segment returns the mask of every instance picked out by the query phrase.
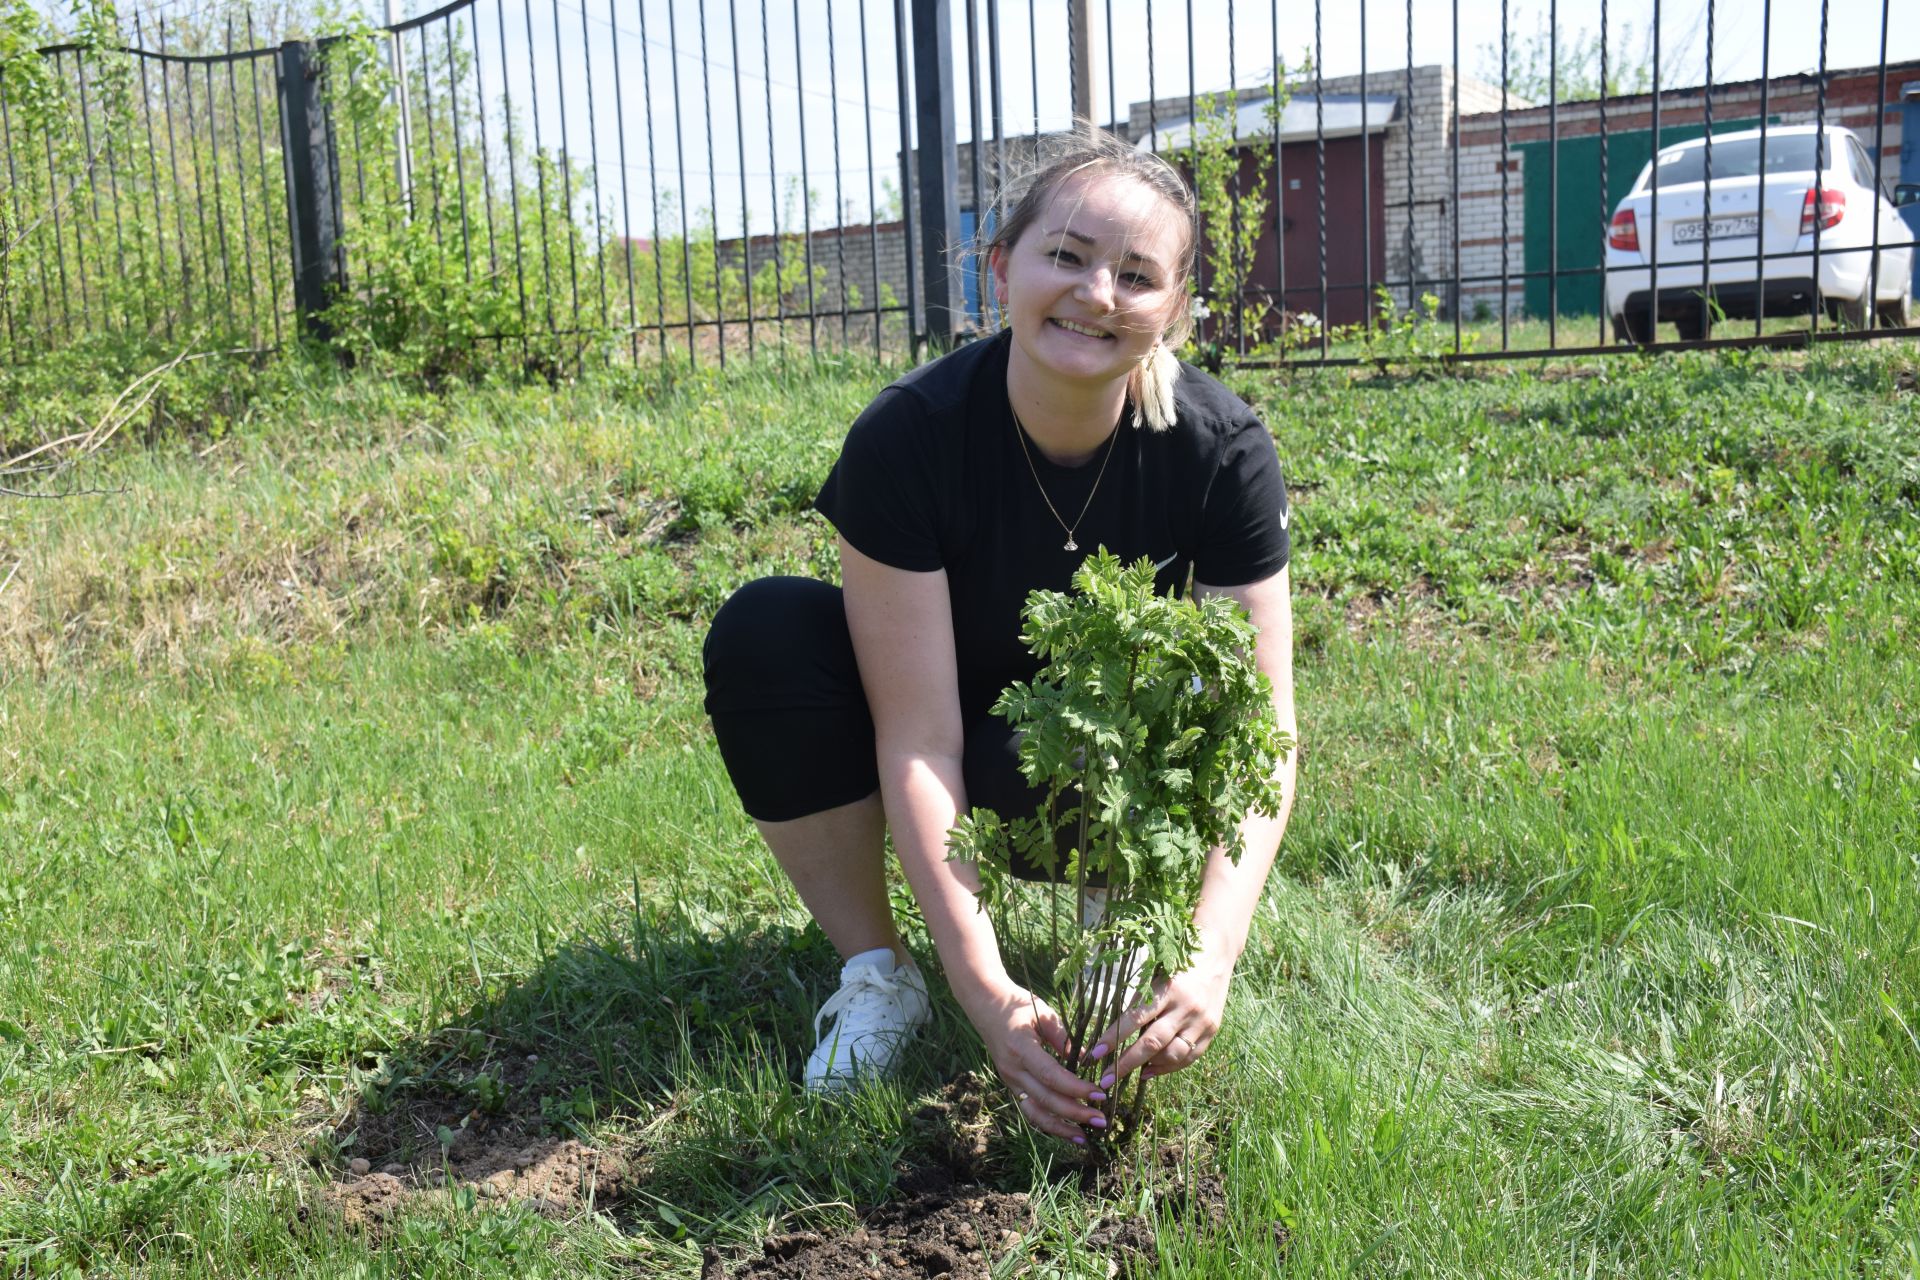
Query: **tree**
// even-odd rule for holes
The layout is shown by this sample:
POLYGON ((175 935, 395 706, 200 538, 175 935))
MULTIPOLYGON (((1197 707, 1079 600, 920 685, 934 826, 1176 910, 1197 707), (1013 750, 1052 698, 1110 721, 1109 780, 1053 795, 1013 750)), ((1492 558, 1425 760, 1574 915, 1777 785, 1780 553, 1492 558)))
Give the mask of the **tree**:
MULTIPOLYGON (((1508 43, 1505 83, 1511 95, 1541 104, 1556 96, 1559 102, 1590 101, 1603 97, 1649 92, 1653 86, 1653 27, 1637 31, 1632 23, 1624 23, 1606 38, 1604 83, 1602 79, 1602 33, 1579 27, 1570 34, 1562 30, 1557 40, 1545 14, 1534 13, 1531 33, 1514 35, 1508 43)), ((1662 47, 1663 80, 1670 84, 1688 77, 1677 69, 1693 61, 1704 19, 1703 6, 1683 40, 1662 47)), ((1477 75, 1489 84, 1501 84, 1502 59, 1498 42, 1480 48, 1477 75)), ((1515 11, 1514 29, 1522 25, 1525 9, 1515 11)))

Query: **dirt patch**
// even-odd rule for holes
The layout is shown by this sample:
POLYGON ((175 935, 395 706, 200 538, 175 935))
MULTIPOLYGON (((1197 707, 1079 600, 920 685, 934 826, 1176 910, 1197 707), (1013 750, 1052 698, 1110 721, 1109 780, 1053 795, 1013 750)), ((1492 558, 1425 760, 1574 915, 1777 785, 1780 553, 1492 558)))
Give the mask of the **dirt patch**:
POLYGON ((348 1225, 378 1228, 418 1197, 466 1187, 480 1198, 502 1202, 525 1201, 541 1213, 563 1218, 611 1205, 623 1197, 636 1175, 633 1151, 596 1146, 551 1130, 526 1079, 532 1061, 491 1066, 480 1089, 435 1088, 401 1098, 380 1114, 361 1110, 334 1129, 334 1140, 343 1155, 323 1199, 348 1225))
MULTIPOLYGON (((928 1163, 899 1168, 894 1198, 865 1212, 856 1227, 844 1233, 797 1232, 769 1237, 758 1256, 729 1263, 716 1250, 705 1254, 701 1280, 888 1280, 910 1277, 986 1280, 1020 1252, 1036 1263, 1067 1247, 1041 1237, 1029 1193, 988 1185, 1004 1135, 990 1106, 986 1083, 970 1073, 952 1082, 914 1117, 917 1129, 933 1149, 928 1163)), ((1203 1144, 1190 1151, 1168 1143, 1143 1168, 1129 1160, 1110 1167, 1093 1162, 1063 1165, 1059 1171, 1089 1197, 1136 1201, 1140 1176, 1148 1180, 1157 1211, 1211 1230, 1223 1230, 1227 1219, 1224 1181, 1203 1167, 1210 1162, 1210 1148, 1203 1144)), ((1072 1249, 1111 1260, 1116 1274, 1150 1269, 1158 1257, 1157 1233, 1148 1215, 1102 1215, 1072 1249)), ((1284 1227, 1275 1226, 1275 1247, 1284 1253, 1284 1227)))
MULTIPOLYGON (((871 1211, 854 1231, 829 1237, 807 1231, 770 1237, 764 1244, 761 1256, 729 1271, 716 1253, 708 1256, 702 1280, 869 1280, 873 1277, 947 1277, 951 1280, 989 1280, 995 1264, 1010 1256, 1035 1228, 1031 1200, 1025 1193, 993 1191, 974 1184, 949 1184, 927 1186, 871 1211)), ((938 1183, 939 1174, 921 1174, 920 1183, 938 1183)))

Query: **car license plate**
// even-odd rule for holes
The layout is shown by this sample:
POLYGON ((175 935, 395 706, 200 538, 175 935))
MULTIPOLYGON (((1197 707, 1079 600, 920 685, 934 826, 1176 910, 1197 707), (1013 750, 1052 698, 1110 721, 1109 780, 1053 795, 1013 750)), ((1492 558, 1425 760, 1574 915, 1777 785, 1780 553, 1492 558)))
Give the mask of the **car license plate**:
POLYGON ((1710 229, 1705 221, 1699 220, 1675 223, 1674 237, 1675 243, 1697 243, 1709 236, 1713 239, 1751 237, 1758 234, 1759 220, 1756 214, 1712 218, 1710 229))

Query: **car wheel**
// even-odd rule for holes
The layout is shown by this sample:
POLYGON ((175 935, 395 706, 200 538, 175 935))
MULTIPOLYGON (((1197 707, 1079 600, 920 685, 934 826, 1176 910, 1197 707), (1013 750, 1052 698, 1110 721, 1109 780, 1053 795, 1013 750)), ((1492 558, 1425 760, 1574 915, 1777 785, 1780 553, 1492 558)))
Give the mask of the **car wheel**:
POLYGON ((1880 322, 1883 327, 1904 328, 1913 324, 1913 297, 1910 283, 1895 300, 1881 304, 1879 311, 1880 322))
POLYGON ((1863 285, 1859 297, 1852 299, 1829 299, 1830 314, 1835 321, 1849 330, 1859 331, 1869 328, 1872 308, 1871 292, 1872 283, 1870 278, 1863 285))
POLYGON ((1619 344, 1644 345, 1651 341, 1650 328, 1644 310, 1637 314, 1621 314, 1612 316, 1612 326, 1615 339, 1619 344))

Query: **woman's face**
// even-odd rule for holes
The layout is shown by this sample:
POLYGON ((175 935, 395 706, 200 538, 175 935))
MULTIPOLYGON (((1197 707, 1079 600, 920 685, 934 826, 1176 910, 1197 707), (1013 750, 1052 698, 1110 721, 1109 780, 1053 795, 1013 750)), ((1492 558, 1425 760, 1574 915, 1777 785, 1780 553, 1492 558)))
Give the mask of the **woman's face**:
POLYGON ((1187 299, 1175 272, 1184 242, 1180 212, 1149 186, 1130 178, 1098 173, 1069 179, 1058 187, 1047 207, 1007 251, 995 251, 990 259, 998 297, 1020 351, 1039 369, 1074 383, 1102 383, 1123 377, 1151 350, 1187 299))

